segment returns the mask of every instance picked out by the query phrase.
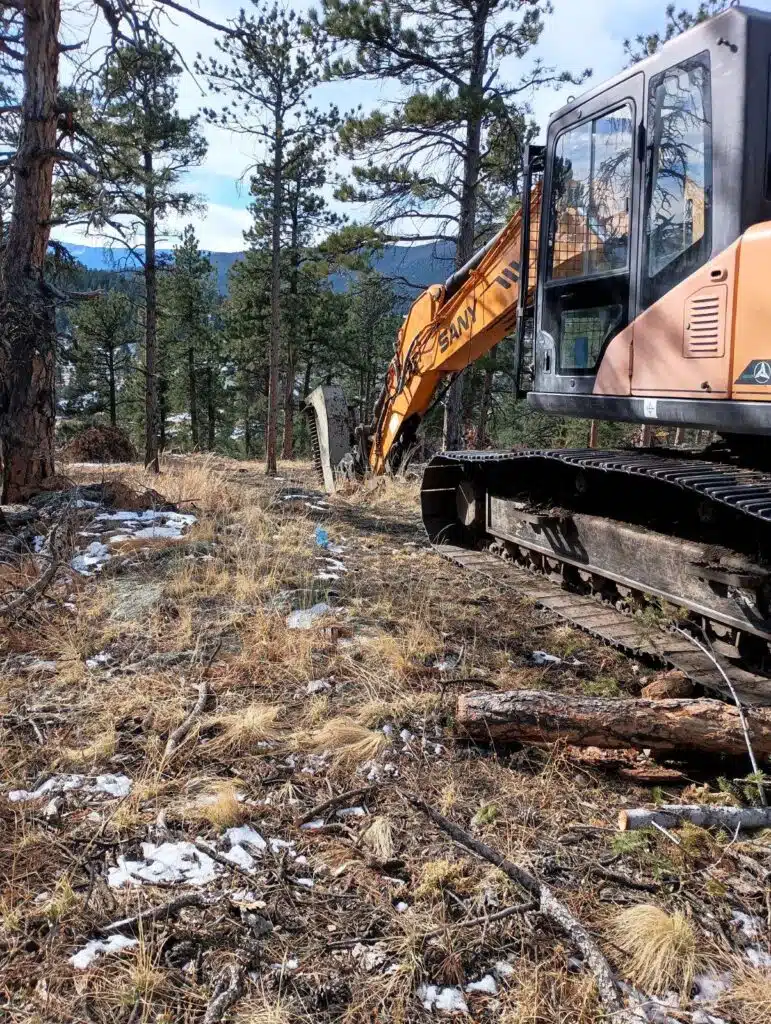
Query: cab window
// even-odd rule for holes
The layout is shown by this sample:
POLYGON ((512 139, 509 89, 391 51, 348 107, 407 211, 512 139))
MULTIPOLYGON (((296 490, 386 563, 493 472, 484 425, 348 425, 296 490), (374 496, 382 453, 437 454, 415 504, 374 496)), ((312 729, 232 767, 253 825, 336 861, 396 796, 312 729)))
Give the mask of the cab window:
POLYGON ((648 105, 649 136, 652 140, 646 222, 646 244, 644 305, 650 305, 706 262, 711 253, 712 185, 712 132, 709 54, 705 52, 652 78, 649 86, 648 105))

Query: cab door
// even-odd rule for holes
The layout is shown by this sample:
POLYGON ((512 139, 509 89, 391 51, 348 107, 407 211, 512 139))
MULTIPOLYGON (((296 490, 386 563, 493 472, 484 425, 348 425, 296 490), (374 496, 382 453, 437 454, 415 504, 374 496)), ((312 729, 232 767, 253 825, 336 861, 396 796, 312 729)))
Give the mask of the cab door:
POLYGON ((638 72, 553 121, 548 132, 544 214, 540 256, 539 325, 536 349, 535 384, 537 391, 572 394, 592 394, 599 364, 610 341, 633 320, 637 306, 637 267, 644 154, 643 113, 643 74, 638 72))

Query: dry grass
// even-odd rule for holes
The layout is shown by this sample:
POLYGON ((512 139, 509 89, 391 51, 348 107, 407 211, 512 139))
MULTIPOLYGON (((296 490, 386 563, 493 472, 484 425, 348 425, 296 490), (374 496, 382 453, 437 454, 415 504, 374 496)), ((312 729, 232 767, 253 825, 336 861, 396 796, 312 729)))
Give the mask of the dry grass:
POLYGON ((718 1002, 718 1013, 730 1014, 730 1020, 736 1024, 767 1024, 771 1019, 771 971, 767 969, 752 968, 743 961, 732 962, 733 983, 730 991, 718 1002))
POLYGON ((351 718, 341 716, 331 719, 315 732, 298 740, 304 749, 319 754, 329 753, 334 764, 342 766, 354 767, 377 756, 388 744, 388 738, 380 731, 372 731, 360 725, 351 718))
POLYGON ((213 727, 218 730, 215 738, 208 745, 220 754, 229 753, 255 753, 260 745, 272 744, 279 738, 280 734, 277 724, 281 708, 257 702, 249 705, 242 710, 211 716, 204 723, 205 727, 213 727))
POLYGON ((689 919, 680 912, 668 913, 655 905, 640 904, 620 912, 614 920, 611 929, 614 940, 626 955, 629 975, 634 984, 647 993, 662 993, 673 988, 687 996, 696 971, 707 963, 708 958, 689 919))
POLYGON ((235 826, 245 821, 249 816, 249 810, 245 806, 235 785, 226 781, 220 781, 202 794, 193 802, 185 806, 182 813, 185 818, 198 822, 207 822, 219 830, 235 826))
POLYGON ((393 836, 393 832, 390 820, 384 816, 377 816, 362 834, 361 839, 364 846, 379 860, 384 862, 393 858, 395 850, 393 836))

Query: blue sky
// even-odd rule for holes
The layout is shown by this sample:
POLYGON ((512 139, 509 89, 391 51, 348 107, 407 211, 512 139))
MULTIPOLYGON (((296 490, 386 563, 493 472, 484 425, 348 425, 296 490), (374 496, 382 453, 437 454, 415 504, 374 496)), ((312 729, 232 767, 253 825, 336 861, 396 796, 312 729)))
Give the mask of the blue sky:
MULTIPOLYGON (((623 39, 664 25, 666 0, 553 0, 554 14, 547 19, 541 42, 530 54, 560 69, 578 72, 585 67, 593 68, 592 82, 598 83, 618 72, 624 66, 623 39)), ((207 214, 193 218, 202 247, 217 251, 238 251, 243 247, 242 232, 249 224, 248 181, 238 181, 257 154, 249 148, 248 140, 220 129, 206 128, 210 148, 204 164, 190 173, 185 186, 203 195, 208 205, 207 214)), ((317 104, 335 103, 343 110, 360 103, 365 110, 388 104, 399 96, 393 83, 329 83, 318 88, 317 104)), ((214 35, 209 29, 181 15, 168 22, 167 30, 191 67, 197 53, 215 54, 214 35)), ((570 86, 558 91, 544 87, 527 97, 537 121, 543 130, 550 113, 559 107, 576 88, 570 86)), ((180 87, 180 104, 184 114, 193 113, 206 99, 203 82, 186 75, 180 87)), ((240 0, 197 0, 197 10, 217 21, 236 15, 243 4, 240 0)), ((503 76, 515 80, 533 63, 530 57, 523 62, 507 61, 503 76)), ((61 240, 99 244, 99 238, 86 238, 74 231, 60 230, 61 240)), ((301 11, 313 6, 312 0, 298 0, 292 6, 301 11)), ((771 11, 771 0, 754 0, 752 6, 771 11)), ((169 241, 183 225, 169 224, 169 241)), ((697 0, 679 0, 681 5, 694 7, 697 0)))

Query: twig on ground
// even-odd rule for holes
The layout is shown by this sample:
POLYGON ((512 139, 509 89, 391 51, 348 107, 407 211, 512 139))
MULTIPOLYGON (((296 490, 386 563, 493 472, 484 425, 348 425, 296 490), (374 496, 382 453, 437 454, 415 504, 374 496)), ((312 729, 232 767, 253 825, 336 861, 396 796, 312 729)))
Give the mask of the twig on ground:
POLYGON ((37 598, 42 595, 53 580, 61 564, 61 560, 54 550, 54 545, 59 524, 55 524, 49 535, 51 555, 51 560, 50 564, 43 574, 29 586, 22 591, 20 595, 10 601, 0 600, 0 615, 5 617, 12 616, 23 610, 37 598))
POLYGON ((243 968, 231 964, 222 974, 215 988, 214 994, 207 1007, 203 1020, 203 1024, 219 1024, 225 1014, 241 997, 243 993, 243 968))
POLYGON ((194 708, 178 727, 169 735, 164 753, 164 761, 172 757, 189 733, 193 726, 203 713, 211 695, 211 691, 206 676, 222 645, 222 639, 220 638, 203 668, 199 682, 199 694, 194 708))
POLYGON ((474 838, 421 799, 411 794, 403 793, 404 799, 427 816, 457 843, 496 866, 537 900, 539 912, 553 922, 569 937, 581 954, 595 978, 600 1001, 604 1009, 615 1021, 630 1024, 636 1019, 630 1011, 625 1010, 609 964, 605 957, 582 925, 548 887, 520 866, 510 861, 493 848, 474 838))
POLYGON ((351 800, 366 796, 378 789, 380 785, 376 784, 365 787, 362 787, 344 792, 325 801, 317 805, 301 816, 296 819, 296 824, 299 826, 313 820, 334 808, 351 800))
POLYGON ((131 917, 113 922, 98 929, 103 934, 109 934, 113 932, 134 929, 140 925, 162 918, 168 918, 175 915, 181 910, 188 907, 207 907, 217 901, 199 893, 191 893, 181 895, 162 905, 139 913, 131 917))
POLYGON ((754 751, 750 737, 748 725, 741 701, 730 679, 712 650, 702 643, 694 636, 680 627, 675 626, 675 630, 707 656, 717 669, 727 686, 737 708, 753 772, 758 777, 757 784, 760 802, 764 806, 768 806, 762 777, 754 751))

